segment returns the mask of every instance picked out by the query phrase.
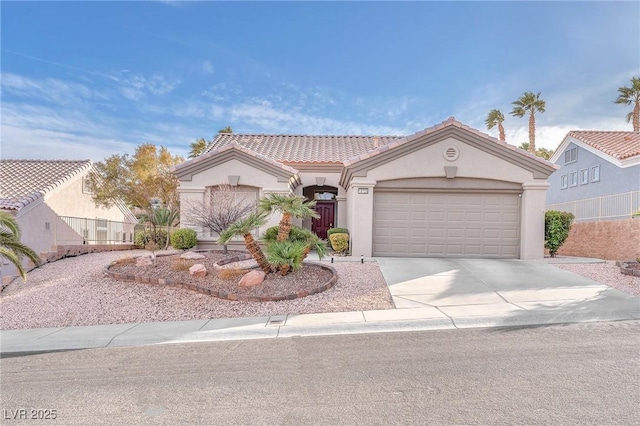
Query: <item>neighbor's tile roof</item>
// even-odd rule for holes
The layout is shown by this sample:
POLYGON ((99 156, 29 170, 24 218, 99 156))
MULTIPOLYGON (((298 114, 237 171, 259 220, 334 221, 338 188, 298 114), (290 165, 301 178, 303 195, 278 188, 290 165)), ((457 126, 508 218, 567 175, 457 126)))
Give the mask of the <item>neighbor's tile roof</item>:
POLYGON ((640 132, 626 131, 571 131, 568 135, 619 160, 621 160, 640 155, 640 132))
POLYGON ((341 163, 349 158, 354 157, 376 148, 404 138, 400 136, 342 136, 320 135, 275 135, 253 134, 218 134, 206 152, 211 152, 229 144, 235 143, 256 153, 283 163, 341 163))
POLYGON ((63 161, 59 160, 0 160, 0 209, 13 210, 18 210, 44 195, 71 178, 89 169, 92 164, 90 160, 63 161))

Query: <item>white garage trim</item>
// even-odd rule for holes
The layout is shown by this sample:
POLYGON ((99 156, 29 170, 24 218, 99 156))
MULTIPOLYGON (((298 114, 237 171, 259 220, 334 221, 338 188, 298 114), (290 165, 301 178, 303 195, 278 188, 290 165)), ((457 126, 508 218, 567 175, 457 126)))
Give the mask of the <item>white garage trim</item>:
POLYGON ((379 189, 374 192, 373 221, 373 256, 444 257, 519 258, 520 250, 520 194, 509 191, 492 192, 484 191, 451 191, 447 192, 418 190, 379 189))

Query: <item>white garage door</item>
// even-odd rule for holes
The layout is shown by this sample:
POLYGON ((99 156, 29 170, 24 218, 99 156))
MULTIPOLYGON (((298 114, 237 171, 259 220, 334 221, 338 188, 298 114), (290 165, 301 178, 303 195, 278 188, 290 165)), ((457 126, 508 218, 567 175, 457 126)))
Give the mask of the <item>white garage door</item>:
POLYGON ((506 193, 461 193, 389 192, 376 191, 374 195, 373 256, 453 257, 519 258, 520 199, 518 194, 506 193))

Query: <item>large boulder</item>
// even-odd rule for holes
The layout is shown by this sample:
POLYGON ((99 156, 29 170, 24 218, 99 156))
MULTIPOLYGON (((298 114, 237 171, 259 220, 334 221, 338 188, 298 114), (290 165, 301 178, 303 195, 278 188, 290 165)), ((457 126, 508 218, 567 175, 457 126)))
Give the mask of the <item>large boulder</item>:
POLYGON ((206 267, 202 264, 195 264, 189 268, 189 273, 193 276, 199 278, 206 277, 207 273, 206 267))
POLYGON ((264 280, 266 274, 262 271, 255 270, 249 272, 243 276, 239 283, 239 287, 250 287, 255 286, 261 284, 264 280))
POLYGON ((153 265, 153 260, 151 255, 144 255, 146 256, 141 256, 136 259, 136 266, 139 267, 144 267, 153 265))
POLYGON ((190 251, 185 253, 180 256, 181 259, 192 260, 204 259, 206 257, 202 254, 190 251))

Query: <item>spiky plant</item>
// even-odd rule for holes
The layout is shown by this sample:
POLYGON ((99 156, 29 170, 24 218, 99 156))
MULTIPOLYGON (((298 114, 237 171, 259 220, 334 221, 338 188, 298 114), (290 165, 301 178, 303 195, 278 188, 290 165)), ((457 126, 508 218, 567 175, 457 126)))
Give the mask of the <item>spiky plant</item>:
MULTIPOLYGON (((320 260, 328 254, 327 242, 318 237, 318 236, 309 230, 296 226, 292 226, 290 232, 288 241, 297 241, 305 243, 305 249, 304 258, 306 258, 311 250, 315 250, 317 252, 320 260)), ((261 238, 266 244, 277 241, 278 227, 274 226, 267 229, 261 238)))
POLYGON ((626 115, 626 122, 632 122, 633 127, 633 131, 640 131, 640 77, 632 77, 631 82, 631 87, 624 87, 618 88, 619 96, 614 102, 617 104, 634 105, 633 110, 626 115))
POLYGON ((271 267, 258 243, 253 236, 252 231, 256 228, 265 224, 267 220, 267 214, 263 212, 253 212, 242 219, 234 223, 221 233, 217 244, 225 245, 235 236, 243 236, 246 248, 258 264, 261 269, 267 274, 271 272, 271 267))
POLYGON ((22 258, 26 257, 36 265, 40 263, 38 255, 30 248, 21 242, 20 238, 21 234, 20 228, 14 216, 6 212, 0 211, 0 257, 5 259, 12 263, 17 269, 23 281, 26 281, 27 275, 22 263, 22 258))
POLYGON ((291 271, 296 271, 300 269, 302 265, 305 250, 307 246, 304 242, 298 241, 284 241, 282 242, 276 241, 270 243, 267 247, 267 258, 270 263, 279 270, 282 276, 286 275, 291 271))
POLYGON ((502 142, 506 140, 505 134, 505 130, 502 123, 504 122, 504 116, 499 109, 494 109, 489 112, 486 120, 485 121, 486 125, 489 130, 493 128, 497 125, 499 132, 499 138, 502 142))
POLYGON ((305 197, 299 196, 271 193, 260 199, 260 208, 267 213, 278 211, 282 213, 282 217, 280 221, 277 241, 282 242, 288 239, 292 224, 292 217, 303 219, 306 218, 319 218, 318 214, 314 209, 316 202, 315 200, 307 201, 305 197))
POLYGON ((536 153, 535 140, 535 113, 544 113, 546 105, 545 101, 539 98, 541 93, 525 92, 522 97, 512 103, 514 107, 511 112, 511 115, 522 118, 528 113, 529 115, 529 151, 534 154, 536 153))

